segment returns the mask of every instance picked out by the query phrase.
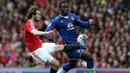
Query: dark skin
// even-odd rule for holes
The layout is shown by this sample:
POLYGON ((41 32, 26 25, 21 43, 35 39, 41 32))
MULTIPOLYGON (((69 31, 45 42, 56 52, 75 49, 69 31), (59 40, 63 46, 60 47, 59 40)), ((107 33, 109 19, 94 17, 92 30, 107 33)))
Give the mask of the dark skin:
POLYGON ((69 12, 68 5, 68 3, 62 3, 60 7, 59 7, 61 15, 63 16, 67 16, 69 12))
MULTIPOLYGON (((61 16, 62 15, 63 16, 67 16, 69 12, 69 8, 67 7, 69 7, 68 3, 62 3, 59 8, 61 16)), ((95 24, 93 23, 95 22, 91 19, 89 19, 90 26, 91 25, 95 24)))
MULTIPOLYGON (((69 12, 69 10, 68 5, 69 7, 68 3, 62 3, 60 7, 59 6, 60 12, 60 14, 63 16, 67 16, 69 12)), ((85 51, 83 51, 81 55, 81 59, 85 61, 89 61, 92 60, 92 56, 90 55, 85 51)), ((76 67, 76 65, 78 61, 79 60, 69 60, 69 66, 71 69, 76 67)), ((91 19, 90 18, 89 22, 92 26, 94 23, 95 22, 91 19)))

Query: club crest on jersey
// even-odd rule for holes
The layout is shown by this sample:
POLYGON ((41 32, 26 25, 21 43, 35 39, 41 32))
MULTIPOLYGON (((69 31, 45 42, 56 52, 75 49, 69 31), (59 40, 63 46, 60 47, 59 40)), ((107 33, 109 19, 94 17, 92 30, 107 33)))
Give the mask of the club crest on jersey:
POLYGON ((68 31, 71 30, 75 29, 74 25, 72 23, 68 23, 67 28, 68 31))

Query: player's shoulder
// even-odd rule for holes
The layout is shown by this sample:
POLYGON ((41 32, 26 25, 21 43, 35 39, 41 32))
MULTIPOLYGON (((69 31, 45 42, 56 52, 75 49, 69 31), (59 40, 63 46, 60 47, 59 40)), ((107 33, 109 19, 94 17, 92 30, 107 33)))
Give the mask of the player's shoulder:
POLYGON ((24 27, 25 29, 26 27, 31 25, 29 20, 27 20, 24 27))
POLYGON ((52 21, 53 22, 58 22, 60 20, 60 16, 56 16, 52 21))
POLYGON ((76 18, 78 17, 73 13, 69 13, 70 18, 71 17, 76 18))
POLYGON ((59 20, 60 18, 60 16, 56 16, 53 20, 59 20))
POLYGON ((69 13, 70 16, 77 16, 73 13, 69 13))

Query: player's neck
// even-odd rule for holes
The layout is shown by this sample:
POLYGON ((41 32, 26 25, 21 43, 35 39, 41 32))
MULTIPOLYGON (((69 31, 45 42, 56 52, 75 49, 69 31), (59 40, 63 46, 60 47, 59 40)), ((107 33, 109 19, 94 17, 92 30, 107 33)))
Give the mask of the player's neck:
POLYGON ((33 18, 29 19, 34 23, 36 23, 36 22, 33 18))
POLYGON ((61 17, 68 18, 68 15, 64 15, 60 14, 61 17))
POLYGON ((69 12, 68 14, 64 14, 60 13, 60 15, 64 17, 68 16, 69 12))
POLYGON ((60 15, 64 17, 69 16, 67 15, 60 15))

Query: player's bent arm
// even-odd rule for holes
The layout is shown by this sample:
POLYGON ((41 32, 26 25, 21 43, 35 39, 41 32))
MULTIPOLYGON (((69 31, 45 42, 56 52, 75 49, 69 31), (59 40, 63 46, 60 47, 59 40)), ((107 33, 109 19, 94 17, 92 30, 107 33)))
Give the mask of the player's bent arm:
POLYGON ((56 27, 57 21, 53 19, 46 29, 45 31, 49 31, 54 29, 56 27))
POLYGON ((32 31, 31 29, 31 33, 34 35, 40 36, 41 35, 46 35, 50 32, 37 31, 39 30, 34 29, 32 31))

